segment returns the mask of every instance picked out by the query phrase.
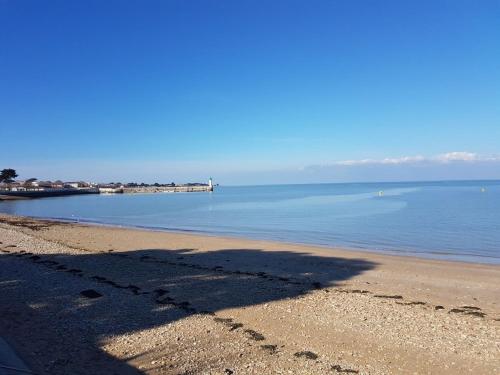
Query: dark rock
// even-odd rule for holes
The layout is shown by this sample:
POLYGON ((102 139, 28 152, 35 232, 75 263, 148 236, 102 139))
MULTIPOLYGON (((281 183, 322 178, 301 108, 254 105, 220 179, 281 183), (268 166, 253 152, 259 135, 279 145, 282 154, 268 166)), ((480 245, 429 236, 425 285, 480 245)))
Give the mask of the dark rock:
POLYGON ((359 373, 359 371, 358 370, 348 369, 344 369, 339 365, 334 365, 330 368, 333 370, 339 373, 359 373))
POLYGON ((319 282, 313 282, 312 285, 315 289, 320 289, 322 288, 322 284, 319 282))
POLYGON ((261 341, 265 340, 265 337, 261 334, 253 330, 249 329, 248 329, 243 332, 247 333, 250 337, 250 338, 256 341, 261 341))
POLYGON ((172 303, 174 300, 170 297, 166 297, 161 299, 156 299, 156 303, 159 304, 165 305, 168 304, 172 304, 172 303))
POLYGON ((93 299, 97 298, 102 297, 102 294, 92 289, 88 289, 80 292, 81 295, 87 298, 93 299))
POLYGON ((237 329, 243 327, 243 324, 241 323, 232 323, 228 325, 230 327, 230 331, 232 331, 237 329))
POLYGON ((298 352, 294 353, 294 356, 297 357, 304 357, 308 359, 315 360, 318 358, 318 355, 310 351, 301 351, 303 352, 298 352))
POLYGON ((276 353, 277 349, 277 345, 261 345, 261 348, 267 351, 271 354, 272 354, 276 353))
POLYGON ((230 318, 225 318, 215 317, 213 320, 216 322, 227 324, 228 323, 230 323, 234 320, 230 318))
POLYGON ((164 295, 169 292, 168 291, 164 289, 159 288, 154 290, 155 294, 159 297, 164 295))

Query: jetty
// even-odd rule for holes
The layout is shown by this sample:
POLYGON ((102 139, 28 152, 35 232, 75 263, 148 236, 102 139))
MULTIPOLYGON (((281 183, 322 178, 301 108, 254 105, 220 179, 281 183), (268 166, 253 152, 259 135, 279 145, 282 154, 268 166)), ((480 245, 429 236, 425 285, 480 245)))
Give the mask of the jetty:
POLYGON ((213 187, 209 187, 208 185, 192 186, 180 185, 182 186, 169 186, 157 187, 153 186, 143 187, 124 187, 122 192, 126 194, 145 193, 168 193, 191 192, 209 192, 213 191, 213 187))
POLYGON ((164 185, 157 184, 149 185, 142 184, 140 185, 130 184, 123 186, 118 187, 114 186, 116 192, 106 186, 106 190, 100 188, 101 192, 110 193, 140 194, 155 193, 168 193, 191 192, 211 192, 214 190, 214 186, 212 178, 210 178, 207 184, 195 183, 191 183, 179 185, 173 184, 175 183, 164 185))
POLYGON ((0 190, 0 200, 7 200, 28 199, 54 197, 75 195, 92 194, 99 194, 99 188, 61 188, 59 189, 48 189, 26 190, 0 190))

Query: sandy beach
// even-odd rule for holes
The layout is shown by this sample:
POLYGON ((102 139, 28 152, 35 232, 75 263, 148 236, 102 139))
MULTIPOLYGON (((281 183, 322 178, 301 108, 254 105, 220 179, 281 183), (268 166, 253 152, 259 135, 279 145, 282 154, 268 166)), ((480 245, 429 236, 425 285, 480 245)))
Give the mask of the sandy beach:
POLYGON ((491 374, 500 373, 500 266, 439 261, 272 242, 63 223, 0 215, 0 315, 0 336, 5 337, 36 374, 328 374, 343 373, 376 374, 491 374))

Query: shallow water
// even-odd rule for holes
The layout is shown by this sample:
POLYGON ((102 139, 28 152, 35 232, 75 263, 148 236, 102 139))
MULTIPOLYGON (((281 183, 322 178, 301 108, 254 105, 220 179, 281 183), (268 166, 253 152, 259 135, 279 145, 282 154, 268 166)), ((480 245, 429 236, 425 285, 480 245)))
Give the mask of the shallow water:
POLYGON ((207 234, 224 235, 331 246, 338 246, 382 252, 434 258, 500 264, 500 181, 463 181, 459 182, 323 184, 231 187, 218 187, 214 193, 194 193, 123 195, 90 195, 0 202, 0 212, 19 215, 65 219, 108 224, 170 230, 192 231, 207 234))

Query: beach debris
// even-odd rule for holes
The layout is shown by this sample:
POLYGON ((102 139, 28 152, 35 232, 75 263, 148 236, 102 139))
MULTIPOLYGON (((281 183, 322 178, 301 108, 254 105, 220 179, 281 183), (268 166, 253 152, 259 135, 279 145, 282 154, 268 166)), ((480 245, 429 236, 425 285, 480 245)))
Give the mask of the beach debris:
POLYGON ((84 290, 80 292, 81 295, 85 297, 90 299, 94 299, 97 298, 102 297, 102 294, 92 289, 87 289, 89 290, 84 290))
POLYGON ((269 354, 275 354, 277 351, 277 345, 268 344, 266 345, 261 345, 260 347, 265 350, 269 352, 269 354))
POLYGON ((231 318, 224 318, 216 317, 212 319, 216 322, 227 324, 228 323, 230 323, 234 320, 231 318))
POLYGON ((224 371, 224 373, 230 375, 234 374, 234 371, 230 369, 226 368, 224 371))
POLYGON ((229 323, 230 331, 231 331, 235 330, 239 328, 242 328, 243 326, 243 324, 241 323, 231 323, 230 325, 229 323))
POLYGON ((371 292, 367 290, 353 289, 354 290, 348 289, 336 289, 336 291, 343 293, 347 293, 364 294, 370 294, 371 292))
POLYGON ((395 299, 402 299, 404 298, 400 295, 374 295, 374 297, 378 298, 395 299))
POLYGON ((297 357, 304 357, 308 359, 315 360, 318 358, 318 355, 310 351, 300 351, 302 352, 298 352, 294 353, 294 356, 297 357))
POLYGON ((359 371, 357 370, 349 369, 345 368, 347 369, 342 368, 340 365, 333 365, 332 364, 331 369, 339 373, 359 373, 359 371))
POLYGON ((426 302, 418 301, 413 301, 409 302, 395 302, 400 305, 405 305, 409 306, 414 305, 426 305, 426 302))
POLYGON ((472 307, 472 309, 467 307, 462 307, 464 308, 454 308, 449 311, 449 313, 460 313, 464 315, 470 315, 483 318, 486 316, 486 313, 477 310, 477 309, 481 310, 478 308, 472 307))
POLYGON ((445 309, 444 306, 438 305, 436 307, 435 305, 435 310, 441 310, 445 309))
POLYGON ((486 313, 475 311, 469 311, 464 314, 469 315, 470 315, 483 318, 486 316, 486 313))
POLYGON ((248 329, 243 332, 247 333, 250 337, 250 338, 256 341, 261 341, 265 340, 265 337, 261 334, 253 330, 249 329, 248 329))
POLYGON ((216 317, 212 319, 216 322, 221 323, 225 325, 231 329, 228 330, 233 331, 244 326, 243 325, 242 323, 235 322, 234 323, 232 318, 224 318, 216 317))
POLYGON ((462 306, 463 309, 476 310, 481 310, 481 308, 473 306, 469 306, 465 305, 467 306, 462 306))

